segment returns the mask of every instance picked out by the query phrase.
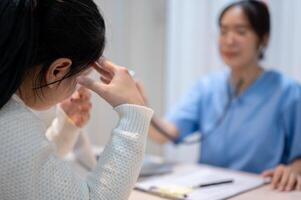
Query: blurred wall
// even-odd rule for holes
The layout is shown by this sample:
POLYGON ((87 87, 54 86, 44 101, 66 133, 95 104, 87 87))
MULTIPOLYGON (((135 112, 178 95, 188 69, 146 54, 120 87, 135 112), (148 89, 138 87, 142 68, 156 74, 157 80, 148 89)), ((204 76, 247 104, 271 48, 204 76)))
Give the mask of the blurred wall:
MULTIPOLYGON (((127 67, 135 71, 137 79, 143 80, 144 85, 148 95, 150 105, 156 112, 160 116, 163 112, 163 104, 164 100, 162 94, 164 94, 164 78, 165 50, 165 7, 165 0, 96 0, 107 24, 107 44, 105 56, 112 60, 116 63, 127 67)), ((104 145, 109 138, 112 128, 116 125, 117 119, 117 115, 108 104, 95 95, 93 95, 93 106, 92 117, 87 129, 93 143, 97 145, 104 145)), ((162 148, 150 142, 148 143, 147 152, 152 153, 161 154, 162 148)))

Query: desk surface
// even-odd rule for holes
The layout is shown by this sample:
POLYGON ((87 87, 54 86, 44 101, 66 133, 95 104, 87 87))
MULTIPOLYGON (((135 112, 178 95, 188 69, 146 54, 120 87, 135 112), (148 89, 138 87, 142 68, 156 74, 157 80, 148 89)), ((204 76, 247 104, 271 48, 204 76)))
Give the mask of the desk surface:
MULTIPOLYGON (((288 192, 279 192, 271 189, 269 185, 266 185, 250 191, 236 196, 230 199, 233 200, 255 200, 253 199, 260 200, 301 200, 301 193, 300 191, 288 192)), ((142 192, 135 190, 134 190, 131 195, 129 199, 130 200, 164 200, 166 199, 162 198, 142 192)), ((182 165, 175 167, 175 171, 179 170, 183 170, 183 168, 190 168, 192 169, 198 165, 182 165)), ((220 168, 215 168, 219 170, 225 170, 220 168)), ((250 174, 250 176, 255 176, 252 174, 250 174)), ((242 173, 244 172, 240 172, 238 173, 242 173)), ((214 168, 216 167, 211 167, 214 168)))
MULTIPOLYGON (((301 200, 301 193, 300 191, 288 192, 280 192, 273 190, 267 185, 250 191, 239 195, 235 197, 231 198, 231 200, 255 200, 253 199, 260 200, 301 200)), ((130 200, 165 200, 165 199, 145 193, 139 191, 133 190, 133 191, 129 199, 130 200)), ((87 172, 84 168, 80 167, 81 166, 77 163, 72 162, 72 164, 74 168, 80 175, 84 176, 87 172)), ((193 167, 192 165, 188 166, 186 165, 182 165, 184 166, 179 166, 174 170, 180 169, 183 167, 193 167)))
MULTIPOLYGON (((252 200, 256 199, 257 200, 300 200, 301 198, 301 192, 280 192, 274 191, 269 188, 269 186, 264 186, 262 187, 254 190, 237 196, 230 199, 233 200, 252 200)), ((158 197, 145 193, 137 191, 133 191, 129 199, 130 200, 165 200, 165 199, 158 197)))

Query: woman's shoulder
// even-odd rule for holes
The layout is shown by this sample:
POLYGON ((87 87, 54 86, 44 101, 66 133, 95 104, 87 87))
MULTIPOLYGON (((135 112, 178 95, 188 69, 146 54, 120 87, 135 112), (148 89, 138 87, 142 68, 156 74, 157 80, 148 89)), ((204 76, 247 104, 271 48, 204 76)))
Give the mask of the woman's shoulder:
POLYGON ((0 120, 1 128, 4 127, 11 128, 9 127, 30 126, 28 127, 42 128, 43 126, 40 119, 31 111, 26 107, 14 99, 12 97, 0 110, 0 120))
POLYGON ((301 87, 300 83, 289 76, 285 74, 275 70, 268 70, 266 73, 266 77, 270 80, 269 84, 274 88, 273 90, 278 97, 279 97, 281 104, 280 108, 281 107, 283 111, 289 110, 289 108, 293 108, 297 106, 297 105, 301 103, 301 87))
POLYGON ((16 148, 21 149, 30 148, 37 144, 38 144, 46 139, 45 134, 45 128, 43 124, 37 117, 37 116, 28 109, 13 99, 10 99, 5 106, 0 109, 0 139, 1 149, 9 149, 16 148))
POLYGON ((18 192, 18 188, 24 188, 28 193, 32 186, 32 179, 40 168, 48 157, 54 150, 54 146, 47 141, 43 127, 35 115, 28 109, 15 100, 11 99, 5 106, 0 109, 0 160, 1 164, 0 177, 0 185, 2 184, 3 188, 7 188, 14 193, 18 192), (15 186, 14 188, 10 188, 11 185, 15 186))
POLYGON ((266 79, 270 80, 278 89, 279 90, 285 93, 290 92, 299 93, 301 89, 301 87, 300 83, 296 80, 285 74, 276 70, 267 70, 265 73, 266 79))

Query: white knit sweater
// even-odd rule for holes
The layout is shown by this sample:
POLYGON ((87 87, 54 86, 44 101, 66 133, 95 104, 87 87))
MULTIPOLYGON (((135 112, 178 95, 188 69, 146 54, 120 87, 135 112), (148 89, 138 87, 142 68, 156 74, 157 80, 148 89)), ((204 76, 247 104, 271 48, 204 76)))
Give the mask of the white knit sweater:
POLYGON ((142 161, 149 124, 153 111, 145 107, 130 105, 121 105, 115 109, 120 116, 120 120, 117 127, 112 132, 112 136, 103 153, 94 171, 90 174, 86 180, 80 179, 78 175, 72 171, 70 166, 65 162, 56 156, 54 147, 47 139, 45 135, 46 130, 41 121, 25 106, 12 98, 0 111, 0 200, 7 200, 78 200, 98 199, 107 200, 120 200, 127 199, 138 176, 142 161))

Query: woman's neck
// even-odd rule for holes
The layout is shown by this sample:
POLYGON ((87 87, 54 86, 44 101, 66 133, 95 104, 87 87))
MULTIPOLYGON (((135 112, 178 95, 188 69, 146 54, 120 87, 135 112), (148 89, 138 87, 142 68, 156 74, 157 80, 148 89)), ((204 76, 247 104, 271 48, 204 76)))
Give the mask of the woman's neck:
POLYGON ((35 110, 39 108, 39 103, 38 98, 33 89, 32 90, 33 86, 32 81, 30 78, 25 78, 19 88, 16 92, 16 94, 23 102, 26 106, 30 108, 35 110))
POLYGON ((231 83, 234 87, 236 90, 236 95, 238 95, 240 94, 248 88, 260 75, 263 71, 263 69, 257 64, 253 65, 252 65, 244 67, 240 67, 239 69, 233 70, 231 72, 231 83))

